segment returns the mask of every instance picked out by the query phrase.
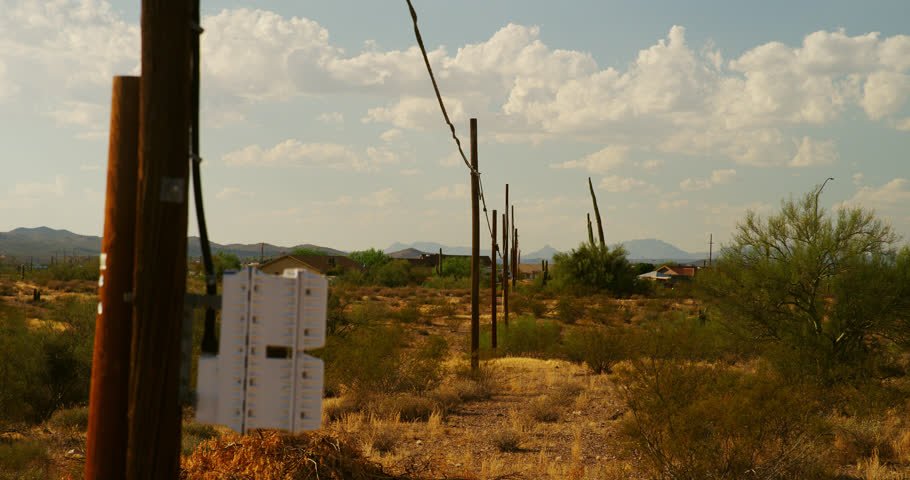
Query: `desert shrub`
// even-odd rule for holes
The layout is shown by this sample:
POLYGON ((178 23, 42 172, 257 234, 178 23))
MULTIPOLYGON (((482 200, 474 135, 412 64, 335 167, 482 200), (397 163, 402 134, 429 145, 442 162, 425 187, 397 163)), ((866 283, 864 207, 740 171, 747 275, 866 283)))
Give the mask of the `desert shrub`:
POLYGON ((28 326, 23 313, 13 308, 0 304, 0 420, 15 421, 40 421, 46 419, 57 409, 88 402, 96 310, 96 300, 68 296, 61 298, 59 303, 52 308, 48 320, 64 327, 57 329, 50 325, 28 326))
POLYGON ((625 341, 630 353, 683 361, 713 361, 732 362, 757 357, 756 345, 732 334, 723 325, 713 321, 702 321, 698 317, 678 311, 661 314, 654 312, 642 320, 639 332, 630 335, 625 341))
POLYGON ((466 277, 470 278, 471 274, 471 258, 467 257, 448 257, 442 259, 441 276, 448 277, 462 278, 466 277))
POLYGON ((183 424, 182 428, 181 447, 181 453, 186 456, 191 455, 199 445, 212 438, 217 436, 216 430, 210 425, 192 422, 183 424))
POLYGON ((377 413, 386 417, 397 417, 404 421, 426 421, 438 408, 437 403, 431 398, 427 396, 410 394, 405 393, 380 398, 373 407, 377 413))
POLYGON ((35 479, 46 478, 46 471, 50 462, 50 457, 47 451, 47 447, 38 441, 20 441, 9 444, 0 444, 0 479, 35 479))
MULTIPOLYGON (((499 353, 504 355, 521 356, 548 357, 558 355, 558 343, 560 339, 562 327, 556 322, 536 319, 529 316, 522 316, 512 320, 507 328, 502 322, 497 324, 498 349, 499 353)), ((489 351, 491 345, 490 333, 486 331, 481 336, 481 349, 489 351)))
POLYGON ((457 277, 435 276, 429 278, 424 281, 423 286, 427 288, 442 290, 462 290, 471 288, 471 280, 470 275, 466 277, 457 277))
POLYGON ((410 264, 405 260, 392 260, 377 267, 371 270, 370 274, 375 284, 387 287, 400 287, 408 285, 410 277, 410 264))
POLYGON ((519 315, 524 314, 529 312, 529 298, 526 296, 516 292, 514 292, 509 294, 509 306, 510 312, 519 315))
POLYGON ((553 285, 562 288, 578 288, 612 292, 613 294, 624 295, 635 293, 637 285, 635 270, 626 257, 627 251, 620 245, 611 248, 587 243, 583 243, 578 248, 566 253, 556 253, 553 258, 553 285))
POLYGON ((556 315, 558 320, 567 324, 574 324, 585 315, 586 308, 584 303, 576 297, 564 295, 559 297, 556 304, 556 315))
POLYGON ((801 385, 787 382, 765 369, 752 373, 728 370, 709 365, 650 359, 635 362, 619 371, 620 392, 630 413, 622 431, 633 448, 644 456, 649 474, 657 478, 694 479, 738 479, 750 471, 750 478, 822 478, 821 462, 814 456, 822 432, 818 406, 810 399, 817 398, 801 385))
POLYGON ((611 373, 614 365, 628 357, 630 344, 631 334, 619 328, 597 327, 593 328, 578 328, 570 330, 563 338, 563 351, 569 360, 587 365, 596 374, 611 373))
POLYGON ((554 422, 558 421, 568 406, 583 389, 580 384, 573 382, 563 382, 553 386, 547 394, 539 396, 528 403, 525 408, 525 414, 532 420, 536 422, 554 422))
POLYGON ((58 429, 65 430, 71 430, 84 431, 88 428, 89 412, 87 405, 81 407, 77 407, 65 409, 61 409, 54 412, 48 420, 48 424, 58 429))
POLYGON ((514 452, 519 451, 522 439, 521 433, 513 429, 507 428, 494 431, 490 438, 493 445, 495 447, 502 452, 514 452))
POLYGON ((348 390, 357 393, 390 393, 404 391, 425 391, 436 385, 444 373, 442 359, 449 348, 442 337, 430 336, 419 347, 407 349, 408 334, 401 327, 375 326, 364 326, 351 331, 346 335, 329 337, 325 348, 313 352, 326 363, 326 388, 338 392, 348 390))
POLYGON ((37 283, 46 285, 48 281, 53 280, 63 281, 80 280, 97 281, 99 277, 99 260, 97 258, 84 262, 74 262, 58 263, 50 265, 45 269, 39 270, 32 270, 26 274, 29 278, 33 278, 37 283))
POLYGON ((381 453, 388 453, 394 451, 401 439, 400 433, 395 429, 382 425, 377 428, 373 428, 370 434, 369 440, 370 446, 372 450, 381 453))
POLYGON ((405 324, 423 323, 424 320, 420 310, 415 304, 409 304, 401 308, 389 312, 390 318, 398 322, 405 324))
POLYGON ((750 211, 738 225, 732 244, 724 249, 717 267, 700 276, 696 283, 706 300, 722 312, 721 318, 743 337, 762 342, 774 349, 766 357, 778 359, 779 370, 797 381, 807 376, 828 385, 881 373, 881 367, 892 362, 892 351, 910 339, 910 245, 898 250, 898 235, 872 212, 859 207, 845 207, 830 215, 818 206, 822 185, 797 200, 790 199, 783 202, 779 213, 763 219, 750 211))
POLYGON ((834 435, 833 449, 840 464, 856 464, 862 460, 876 456, 883 462, 890 464, 910 463, 910 423, 895 411, 889 414, 867 417, 844 417, 833 419, 832 424, 834 435))

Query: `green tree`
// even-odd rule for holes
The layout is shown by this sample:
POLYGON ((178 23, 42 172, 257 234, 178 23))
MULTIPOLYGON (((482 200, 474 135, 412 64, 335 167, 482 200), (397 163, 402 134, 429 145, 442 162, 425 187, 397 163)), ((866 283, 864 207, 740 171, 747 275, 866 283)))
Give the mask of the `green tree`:
POLYGON ((232 253, 226 253, 220 249, 212 258, 215 274, 218 279, 222 278, 226 270, 238 270, 242 267, 242 263, 237 255, 232 253))
POLYGON ((374 248, 367 249, 369 250, 355 251, 351 252, 348 257, 356 261, 368 269, 373 267, 382 265, 389 262, 392 259, 382 251, 374 248))
POLYGON ((765 219, 750 211, 738 226, 731 245, 724 248, 716 269, 700 276, 699 287, 719 309, 723 319, 738 332, 775 348, 774 360, 792 369, 791 373, 815 375, 827 381, 869 372, 888 350, 887 345, 906 341, 908 333, 908 297, 910 281, 910 250, 896 251, 897 235, 871 212, 860 207, 843 207, 831 215, 818 208, 819 187, 797 200, 783 201, 780 212, 765 219))
POLYGON ((583 242, 578 248, 566 253, 556 253, 553 258, 553 284, 563 287, 573 287, 582 289, 601 290, 607 290, 615 294, 625 294, 632 293, 636 287, 636 270, 628 260, 626 251, 620 244, 612 248, 583 242))
POLYGON ((446 257, 448 258, 443 258, 441 272, 441 276, 446 277, 462 278, 471 276, 471 258, 467 257, 446 257))

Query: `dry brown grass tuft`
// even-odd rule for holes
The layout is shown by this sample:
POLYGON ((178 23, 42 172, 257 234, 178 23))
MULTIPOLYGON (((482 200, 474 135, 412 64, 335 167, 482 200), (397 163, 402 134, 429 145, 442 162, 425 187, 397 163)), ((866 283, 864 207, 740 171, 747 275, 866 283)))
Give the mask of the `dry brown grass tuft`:
POLYGON ((181 459, 181 478, 187 480, 205 480, 221 478, 252 478, 264 480, 308 480, 312 479, 351 480, 366 480, 404 478, 389 475, 378 465, 366 459, 360 450, 341 439, 319 432, 293 436, 268 432, 261 435, 231 435, 205 442, 190 455, 181 459))
POLYGON ((522 439, 521 433, 513 429, 504 429, 494 432, 491 436, 491 440, 494 446, 501 452, 514 452, 519 451, 522 439))

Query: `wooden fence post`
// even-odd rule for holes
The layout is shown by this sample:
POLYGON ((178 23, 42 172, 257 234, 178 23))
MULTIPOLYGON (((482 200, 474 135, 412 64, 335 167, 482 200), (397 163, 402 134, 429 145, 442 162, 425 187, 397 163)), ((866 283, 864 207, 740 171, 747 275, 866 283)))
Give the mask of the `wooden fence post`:
POLYGON ((141 62, 139 164, 134 284, 134 325, 131 351, 129 448, 127 462, 128 480, 177 479, 181 439, 181 411, 178 399, 181 325, 186 281, 188 197, 190 70, 191 1, 143 0, 141 16, 141 62))
POLYGON ((128 435, 128 399, 130 351, 132 332, 132 303, 123 297, 133 291, 133 271, 136 218, 136 198, 138 175, 140 77, 114 77, 110 129, 104 229, 99 267, 99 305, 95 332, 86 449, 85 480, 99 480, 125 477, 128 435))
POLYGON ((479 250, 479 229, 480 225, 479 210, 479 175, 474 172, 478 171, 477 118, 470 118, 471 165, 472 169, 471 178, 472 243, 471 282, 471 369, 473 373, 477 373, 479 368, 479 287, 480 273, 479 250))
POLYGON ((509 263, 509 229, 508 212, 509 208, 508 203, 508 184, 506 184, 506 207, 503 216, 503 230, 502 234, 503 250, 503 274, 502 285, 504 326, 508 329, 509 321, 509 274, 511 270, 511 266, 509 263))
POLYGON ((497 303, 496 286, 497 282, 496 275, 496 257, 497 213, 497 209, 492 209, 492 218, 491 235, 492 239, 491 256, 491 270, 490 274, 491 280, 491 348, 497 349, 497 303))

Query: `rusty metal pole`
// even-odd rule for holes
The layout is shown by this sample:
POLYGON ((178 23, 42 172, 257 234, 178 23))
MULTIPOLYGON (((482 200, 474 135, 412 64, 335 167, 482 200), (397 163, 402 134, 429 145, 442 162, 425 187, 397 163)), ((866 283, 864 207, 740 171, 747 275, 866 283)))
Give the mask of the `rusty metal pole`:
POLYGON ((479 190, 478 159, 477 132, 477 118, 470 118, 471 165, 472 169, 471 176, 471 204, 472 226, 472 249, 471 272, 471 369, 473 373, 477 373, 479 368, 479 285, 480 275, 479 252, 480 243, 479 190))
POLYGON ((493 208, 492 215, 492 230, 491 234, 492 238, 491 257, 491 270, 490 274, 491 280, 491 348, 497 349, 497 302, 496 287, 497 283, 496 272, 496 253, 497 247, 496 243, 497 227, 497 210, 493 208))
POLYGON ((130 399, 130 426, 126 476, 129 480, 176 479, 178 475, 181 435, 181 411, 178 399, 178 386, 187 255, 188 186, 191 67, 190 43, 192 3, 174 0, 143 0, 141 20, 141 65, 139 159, 134 285, 134 320, 131 350, 130 399))
POLYGON ((130 350, 132 331, 132 304, 123 297, 132 291, 138 172, 139 102, 140 77, 114 77, 111 110, 104 230, 99 265, 99 305, 96 323, 90 390, 89 417, 86 444, 85 480, 124 478, 126 473, 128 426, 128 398, 130 350))
POLYGON ((509 281, 508 277, 510 268, 509 266, 508 227, 507 213, 503 214, 502 244, 503 248, 502 253, 502 267, 503 271, 502 284, 503 312, 503 319, 505 327, 508 328, 509 322, 509 281))

